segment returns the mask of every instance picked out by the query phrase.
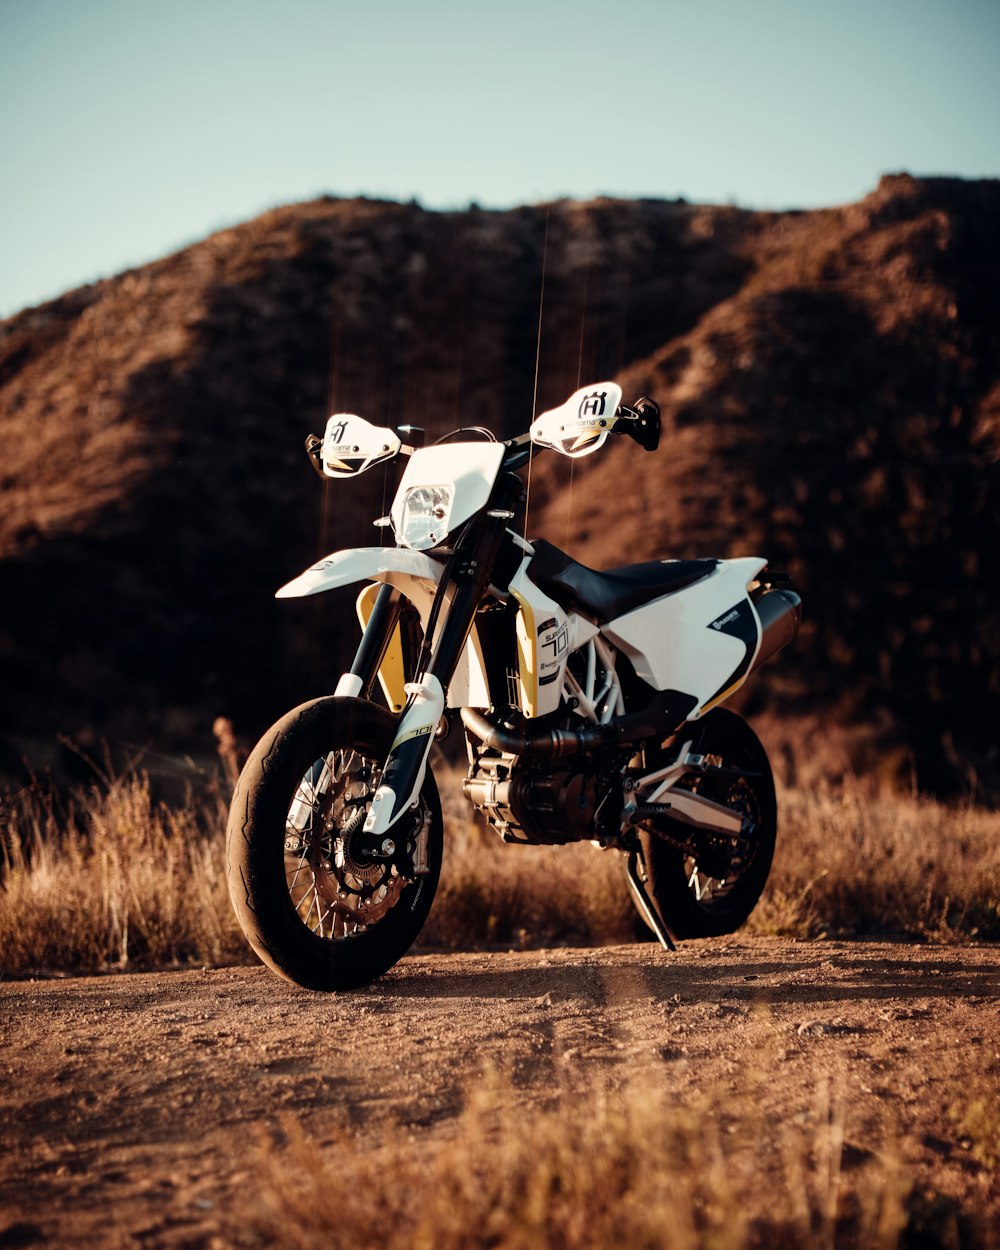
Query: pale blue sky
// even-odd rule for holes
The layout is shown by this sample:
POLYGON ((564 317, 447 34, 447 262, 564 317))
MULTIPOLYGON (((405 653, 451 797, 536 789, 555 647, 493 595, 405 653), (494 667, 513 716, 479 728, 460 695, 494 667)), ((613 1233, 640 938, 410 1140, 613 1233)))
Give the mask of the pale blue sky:
POLYGON ((846 0, 819 5, 803 0, 615 0, 611 4, 500 0, 494 3, 268 0, 0 0, 0 317, 83 283, 150 260, 281 203, 327 194, 417 198, 428 207, 505 206, 563 196, 654 196, 757 207, 810 207, 851 201, 870 191, 884 171, 1000 176, 1000 0, 846 0))

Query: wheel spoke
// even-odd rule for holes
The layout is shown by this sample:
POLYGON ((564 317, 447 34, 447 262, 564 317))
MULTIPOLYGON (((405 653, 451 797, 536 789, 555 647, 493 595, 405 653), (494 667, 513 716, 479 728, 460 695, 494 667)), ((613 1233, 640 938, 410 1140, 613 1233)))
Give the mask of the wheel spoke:
POLYGON ((309 923, 315 910, 318 915, 319 909, 319 896, 315 881, 313 881, 309 896, 310 898, 309 908, 304 922, 310 927, 309 923))
POLYGON ((374 979, 406 953, 425 921, 438 883, 442 856, 442 817, 433 771, 428 770, 421 784, 418 807, 394 827, 392 862, 381 851, 385 840, 364 832, 364 825, 398 726, 397 719, 371 702, 327 697, 286 715, 265 736, 247 759, 227 825, 226 864, 229 891, 238 920, 251 946, 267 966, 305 986, 320 990, 348 989, 374 979))
POLYGON ((354 748, 338 748, 319 758, 307 769, 297 787, 286 821, 286 844, 295 845, 294 857, 286 852, 285 867, 286 886, 301 923, 319 936, 330 940, 353 936, 376 924, 394 906, 407 882, 391 864, 351 856, 352 841, 362 833, 363 817, 378 782, 375 765, 354 748))

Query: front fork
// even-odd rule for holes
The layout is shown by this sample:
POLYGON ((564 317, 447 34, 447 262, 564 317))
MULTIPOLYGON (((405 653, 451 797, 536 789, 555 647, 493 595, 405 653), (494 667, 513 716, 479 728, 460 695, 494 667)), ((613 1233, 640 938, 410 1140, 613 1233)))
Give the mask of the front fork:
MULTIPOLYGON (((451 559, 437 590, 439 598, 451 590, 451 600, 442 613, 437 628, 428 622, 434 636, 426 641, 432 647, 428 661, 405 688, 408 698, 364 826, 364 832, 373 838, 385 834, 408 809, 417 806, 434 734, 444 712, 447 688, 455 671, 489 582, 495 559, 503 540, 510 513, 498 508, 496 515, 485 514, 474 530, 470 530, 451 559)), ((338 683, 336 694, 368 697, 402 609, 399 592, 390 586, 382 586, 351 669, 338 683)))
POLYGON ((380 588, 365 628, 351 669, 341 677, 335 691, 336 696, 370 698, 378 672, 386 656, 394 630, 400 619, 403 603, 402 594, 397 588, 384 583, 380 588))

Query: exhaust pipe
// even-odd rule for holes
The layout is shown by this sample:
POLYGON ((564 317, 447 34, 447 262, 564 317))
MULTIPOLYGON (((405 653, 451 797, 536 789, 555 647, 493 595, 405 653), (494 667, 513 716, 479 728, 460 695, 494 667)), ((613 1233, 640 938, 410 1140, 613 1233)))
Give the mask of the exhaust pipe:
POLYGON ((761 624, 762 636, 759 650, 752 671, 758 668, 795 638, 799 630, 801 622, 801 597, 793 591, 785 589, 771 589, 763 594, 754 604, 761 624))
POLYGON ((590 725, 578 731, 556 729, 519 732, 494 723, 476 709, 463 707, 460 714, 465 726, 488 747, 515 756, 530 753, 549 759, 553 759, 605 748, 615 741, 617 736, 609 725, 590 725))
POLYGON ((504 753, 517 756, 529 753, 548 759, 561 758, 631 743, 658 736, 666 737, 681 725, 696 705, 696 697, 672 690, 667 690, 656 695, 644 709, 616 717, 605 724, 582 722, 579 730, 556 729, 538 729, 526 732, 510 729, 493 721, 476 709, 465 707, 460 710, 465 727, 488 747, 504 753))

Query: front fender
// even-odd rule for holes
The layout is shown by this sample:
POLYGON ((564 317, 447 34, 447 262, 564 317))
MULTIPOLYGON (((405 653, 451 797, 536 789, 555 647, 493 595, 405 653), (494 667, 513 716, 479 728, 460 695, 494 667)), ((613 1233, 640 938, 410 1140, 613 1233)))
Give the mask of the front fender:
MULTIPOLYGON (((427 630, 431 608, 446 567, 423 553, 404 548, 362 548, 338 551, 326 557, 277 591, 275 597, 281 599, 313 595, 360 581, 383 582, 395 586, 416 608, 423 630, 427 630)), ((489 706, 491 702, 477 630, 474 624, 460 660, 448 686, 447 703, 448 707, 473 706, 489 706)), ((380 679, 385 679, 387 699, 393 707, 402 700, 388 673, 380 673, 380 679)), ((356 694, 357 690, 352 686, 337 690, 342 694, 356 694)))
POLYGON ((364 580, 385 582, 395 585, 410 597, 413 580, 431 583, 431 594, 440 580, 444 568, 422 552, 397 547, 393 548, 365 548, 341 550, 324 558, 278 590, 274 596, 278 599, 308 596, 364 580))

